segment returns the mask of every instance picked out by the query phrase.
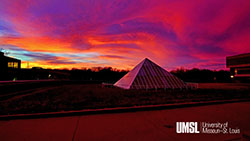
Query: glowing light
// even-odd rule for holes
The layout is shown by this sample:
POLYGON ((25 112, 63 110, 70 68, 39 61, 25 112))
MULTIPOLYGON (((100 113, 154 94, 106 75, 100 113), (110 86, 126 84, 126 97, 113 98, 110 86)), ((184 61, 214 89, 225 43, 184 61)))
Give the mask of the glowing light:
POLYGON ((235 69, 235 74, 237 74, 237 69, 235 69))

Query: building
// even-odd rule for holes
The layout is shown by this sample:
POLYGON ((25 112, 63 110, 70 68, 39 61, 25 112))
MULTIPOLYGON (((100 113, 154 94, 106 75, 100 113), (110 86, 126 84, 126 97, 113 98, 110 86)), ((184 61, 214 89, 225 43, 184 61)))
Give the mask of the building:
POLYGON ((0 52, 0 63, 1 69, 5 70, 12 69, 20 69, 21 67, 21 60, 5 56, 3 52, 0 52))
POLYGON ((0 80, 12 80, 17 78, 15 77, 19 74, 18 73, 21 68, 21 60, 5 56, 3 52, 0 52, 0 80))
POLYGON ((227 68, 230 68, 231 78, 237 81, 240 81, 245 82, 245 81, 249 82, 250 80, 250 53, 244 53, 246 54, 241 54, 233 56, 230 56, 226 57, 226 64, 227 68))
POLYGON ((154 63, 150 60, 146 58, 136 66, 129 72, 127 74, 114 84, 114 86, 119 87, 125 89, 185 89, 190 87, 184 82, 158 65, 154 63))

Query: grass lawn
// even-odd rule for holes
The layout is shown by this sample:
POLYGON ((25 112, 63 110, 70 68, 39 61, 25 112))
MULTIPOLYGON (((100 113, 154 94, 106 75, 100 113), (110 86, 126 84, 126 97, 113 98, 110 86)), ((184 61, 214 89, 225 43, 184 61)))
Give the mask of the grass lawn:
POLYGON ((35 91, 30 92, 26 95, 21 96, 17 96, 7 99, 0 101, 0 115, 13 114, 38 113, 74 110, 91 109, 100 108, 117 107, 141 105, 163 104, 196 101, 194 102, 203 101, 218 100, 241 99, 245 99, 250 98, 250 88, 240 89, 220 89, 207 89, 209 88, 204 89, 177 91, 170 90, 168 91, 158 91, 150 90, 152 91, 138 90, 124 90, 117 88, 109 88, 103 87, 99 84, 65 84, 63 85, 57 85, 48 87, 44 87, 35 91))

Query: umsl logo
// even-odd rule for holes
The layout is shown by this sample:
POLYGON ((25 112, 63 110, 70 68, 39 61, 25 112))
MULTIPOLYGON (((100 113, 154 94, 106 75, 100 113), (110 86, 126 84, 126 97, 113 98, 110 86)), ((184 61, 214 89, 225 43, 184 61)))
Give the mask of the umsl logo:
POLYGON ((198 123, 196 122, 176 122, 176 132, 179 133, 200 133, 198 130, 198 123))

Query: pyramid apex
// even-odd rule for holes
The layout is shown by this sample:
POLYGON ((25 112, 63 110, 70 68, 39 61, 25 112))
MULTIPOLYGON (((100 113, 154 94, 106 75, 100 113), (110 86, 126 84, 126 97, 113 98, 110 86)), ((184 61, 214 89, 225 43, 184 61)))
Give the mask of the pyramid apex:
POLYGON ((143 60, 144 64, 146 62, 154 62, 152 61, 148 58, 147 57, 143 60))

